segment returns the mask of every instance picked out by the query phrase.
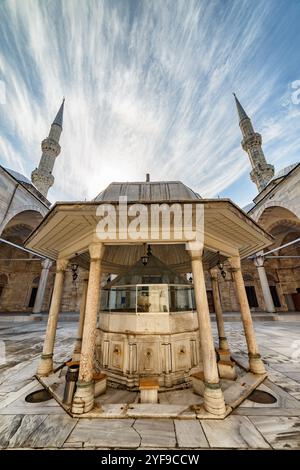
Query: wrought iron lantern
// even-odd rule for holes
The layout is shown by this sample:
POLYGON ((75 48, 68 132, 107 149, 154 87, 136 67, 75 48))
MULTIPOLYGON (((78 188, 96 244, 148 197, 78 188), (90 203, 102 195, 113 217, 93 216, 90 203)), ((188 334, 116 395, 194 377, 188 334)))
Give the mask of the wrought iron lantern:
POLYGON ((149 258, 152 254, 152 250, 150 245, 146 245, 145 243, 144 247, 145 245, 145 252, 143 256, 141 258, 143 264, 145 267, 148 263, 149 258), (147 246, 147 250, 146 248, 147 246))
POLYGON ((221 275, 225 281, 226 277, 226 271, 224 270, 224 266, 222 261, 221 263, 220 254, 221 253, 217 252, 218 257, 217 266, 219 268, 221 275))
POLYGON ((74 263, 70 265, 72 266, 71 267, 73 282, 75 282, 78 277, 78 265, 74 263))

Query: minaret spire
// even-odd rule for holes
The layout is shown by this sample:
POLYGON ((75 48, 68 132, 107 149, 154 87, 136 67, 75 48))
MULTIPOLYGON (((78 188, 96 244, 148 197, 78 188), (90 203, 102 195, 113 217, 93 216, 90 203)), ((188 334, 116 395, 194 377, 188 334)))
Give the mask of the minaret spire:
POLYGON ((55 124, 61 127, 62 129, 63 121, 63 117, 64 107, 65 97, 63 97, 62 103, 54 120, 52 124, 55 124))
POLYGON ((60 154, 61 148, 59 144, 59 141, 62 130, 65 97, 62 102, 62 103, 54 120, 51 126, 49 134, 47 138, 43 140, 41 144, 42 154, 38 167, 31 173, 31 181, 43 196, 46 197, 50 188, 54 182, 54 177, 52 173, 56 157, 60 154))
POLYGON ((249 119, 249 118, 244 109, 240 103, 235 93, 233 93, 233 94, 235 98, 236 105, 238 113, 239 119, 241 122, 244 119, 249 119))
POLYGON ((251 121, 235 94, 233 93, 237 109, 239 119, 239 123, 242 133, 243 139, 241 143, 242 147, 248 154, 252 168, 250 175, 251 179, 256 185, 260 193, 264 188, 267 185, 274 175, 274 166, 267 163, 262 148, 262 135, 254 131, 251 121))

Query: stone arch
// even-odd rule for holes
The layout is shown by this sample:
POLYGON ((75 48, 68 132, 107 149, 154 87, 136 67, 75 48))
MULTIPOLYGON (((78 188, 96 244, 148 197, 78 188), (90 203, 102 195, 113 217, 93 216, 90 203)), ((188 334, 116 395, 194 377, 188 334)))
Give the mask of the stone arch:
MULTIPOLYGON (((296 218, 292 219, 288 218, 280 218, 274 221, 267 227, 267 231, 276 239, 270 248, 275 248, 283 245, 288 242, 293 241, 300 237, 300 220, 296 218)), ((285 254, 281 252, 277 254, 285 254)))
POLYGON ((259 224, 263 226, 265 230, 269 231, 272 226, 280 220, 293 221, 300 223, 300 219, 298 217, 295 212, 291 211, 290 209, 286 207, 282 204, 271 203, 268 207, 264 207, 264 209, 260 211, 260 213, 256 215, 255 219, 259 224))
POLYGON ((266 210, 272 208, 280 208, 285 209, 290 216, 291 218, 295 218, 299 220, 299 215, 295 209, 292 205, 285 202, 279 201, 268 201, 262 205, 255 214, 252 215, 252 218, 257 222, 264 226, 264 224, 262 218, 263 215, 266 210))
POLYGON ((0 268, 4 269, 5 272, 10 271, 14 271, 17 265, 16 276, 24 276, 23 281, 24 286, 28 284, 28 277, 27 273, 28 261, 26 265, 26 260, 33 256, 19 248, 23 246, 25 240, 42 219, 40 212, 34 211, 24 211, 17 214, 13 217, 10 220, 4 227, 1 236, 3 240, 0 244, 0 268), (6 244, 4 240, 8 240, 6 244))
MULTIPOLYGON (((29 205, 24 205, 20 207, 17 207, 9 211, 5 218, 2 222, 0 226, 0 234, 2 234, 3 230, 10 224, 11 224, 13 220, 16 220, 16 218, 26 214, 38 214, 41 221, 44 216, 48 213, 48 209, 47 208, 43 208, 35 204, 27 204, 29 205)), ((34 228, 36 227, 31 227, 34 228)))
MULTIPOLYGON (((300 242, 294 244, 281 249, 279 252, 279 255, 289 255, 300 256, 300 242)), ((292 242, 300 238, 300 227, 299 230, 294 232, 287 233, 282 240, 282 245, 284 245, 290 242, 292 242)))
POLYGON ((31 204, 24 205, 21 207, 26 210, 15 209, 8 214, 1 228, 1 237, 3 240, 0 245, 0 268, 9 273, 9 282, 2 293, 1 308, 5 311, 27 311, 30 303, 30 307, 34 302, 39 283, 32 283, 32 280, 37 277, 40 270, 40 265, 39 258, 34 257, 31 261, 32 255, 29 253, 20 249, 31 232, 36 228, 43 218, 42 210, 37 205, 31 204), (11 243, 4 243, 6 241, 11 243))
POLYGON ((295 227, 295 229, 299 229, 300 231, 300 220, 282 219, 280 219, 276 221, 269 226, 268 227, 268 231, 271 233, 275 231, 275 230, 278 226, 282 226, 284 225, 288 227, 295 227))
POLYGON ((28 228, 27 232, 30 232, 36 228, 43 218, 43 216, 40 211, 33 210, 27 210, 18 212, 11 218, 6 217, 6 223, 2 224, 1 234, 2 238, 5 238, 4 234, 10 230, 11 231, 14 227, 21 226, 28 228))

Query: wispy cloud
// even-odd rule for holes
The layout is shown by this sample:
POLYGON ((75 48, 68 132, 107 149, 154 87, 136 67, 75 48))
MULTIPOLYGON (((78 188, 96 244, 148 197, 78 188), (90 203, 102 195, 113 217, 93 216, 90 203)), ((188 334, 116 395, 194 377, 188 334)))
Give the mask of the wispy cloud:
MULTIPOLYGON (((297 43, 300 6, 297 2, 234 0, 161 1, 99 0, 44 0, 6 0, 0 4, 0 78, 6 85, 6 104, 1 105, 0 163, 29 175, 40 159, 39 142, 46 136, 62 96, 66 96, 64 128, 61 140, 62 151, 55 164, 55 184, 49 195, 52 200, 92 198, 112 180, 143 180, 147 171, 153 180, 180 179, 204 196, 214 196, 227 190, 230 198, 231 185, 240 178, 248 178, 249 163, 240 146, 241 138, 231 92, 236 91, 258 129, 263 131, 267 158, 279 168, 299 159, 299 110, 283 100, 292 80, 297 80, 297 43)), ((243 195, 237 202, 253 195, 250 191, 248 196, 243 195)))

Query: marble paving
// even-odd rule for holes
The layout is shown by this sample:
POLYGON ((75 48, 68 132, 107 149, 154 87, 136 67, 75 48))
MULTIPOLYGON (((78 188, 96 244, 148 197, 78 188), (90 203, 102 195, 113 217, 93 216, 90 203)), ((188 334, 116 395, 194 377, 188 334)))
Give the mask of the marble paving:
POLYGON ((113 419, 109 420, 80 419, 74 430, 66 441, 64 447, 100 447, 105 448, 114 446, 118 448, 137 448, 140 446, 141 440, 138 432, 133 429, 134 420, 118 420, 113 419))
POLYGON ((184 448, 209 448, 209 445, 200 422, 199 420, 183 420, 175 419, 174 422, 175 426, 175 430, 178 444, 179 447, 184 448))
MULTIPOLYGON (((273 404, 259 404, 246 400, 225 420, 198 420, 192 410, 188 411, 191 405, 201 402, 201 397, 196 396, 190 389, 159 393, 161 414, 151 419, 151 405, 145 405, 149 410, 149 418, 139 417, 139 411, 137 407, 138 395, 134 393, 121 390, 111 390, 109 395, 99 397, 97 401, 110 419, 75 419, 67 415, 54 399, 41 403, 30 404, 24 401, 29 392, 42 388, 34 376, 41 351, 46 322, 0 322, 0 338, 5 346, 5 356, 0 358, 0 448, 17 449, 75 448, 156 449, 186 448, 197 449, 230 449, 300 449, 300 321, 285 322, 281 321, 255 322, 255 328, 259 345, 269 376, 259 388, 272 394, 278 400, 273 404), (164 413, 164 405, 173 406, 175 419, 167 418, 164 413), (176 409, 181 416, 176 418, 176 409)), ((58 364, 70 357, 76 335, 76 323, 62 322, 58 327, 54 362, 58 364)), ((243 363, 247 363, 246 347, 241 326, 238 322, 226 322, 225 326, 231 349, 235 356, 243 363)), ((216 338, 215 323, 213 329, 216 338)))
POLYGON ((173 420, 167 419, 140 419, 136 420, 133 427, 139 435, 141 440, 140 443, 141 447, 146 448, 161 448, 165 449, 170 448, 174 448, 176 445, 176 441, 174 424, 173 420))
POLYGON ((300 421, 299 417, 291 417, 273 416, 269 417, 261 416, 250 417, 251 421, 274 449, 300 449, 300 421))
POLYGON ((257 430, 248 417, 242 416, 228 416, 227 418, 221 421, 211 420, 206 420, 201 423, 205 434, 211 447, 214 448, 237 448, 266 449, 270 448, 270 446, 259 431, 257 430))

